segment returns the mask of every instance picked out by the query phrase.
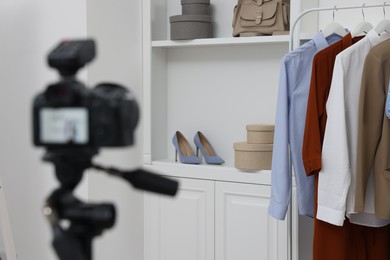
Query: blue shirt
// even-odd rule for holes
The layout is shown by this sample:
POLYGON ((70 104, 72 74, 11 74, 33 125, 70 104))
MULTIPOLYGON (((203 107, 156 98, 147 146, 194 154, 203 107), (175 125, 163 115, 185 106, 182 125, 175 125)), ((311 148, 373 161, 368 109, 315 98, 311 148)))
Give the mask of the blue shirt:
POLYGON ((314 38, 286 55, 282 59, 281 64, 278 95, 274 139, 271 181, 271 199, 269 207, 269 214, 276 219, 284 220, 291 197, 292 183, 292 179, 290 163, 290 158, 292 163, 297 189, 298 209, 299 215, 305 215, 310 217, 314 217, 314 176, 307 176, 304 169, 302 158, 302 147, 305 124, 307 105, 311 76, 313 58, 316 53, 342 38, 334 34, 325 39, 322 33, 318 32, 314 38))

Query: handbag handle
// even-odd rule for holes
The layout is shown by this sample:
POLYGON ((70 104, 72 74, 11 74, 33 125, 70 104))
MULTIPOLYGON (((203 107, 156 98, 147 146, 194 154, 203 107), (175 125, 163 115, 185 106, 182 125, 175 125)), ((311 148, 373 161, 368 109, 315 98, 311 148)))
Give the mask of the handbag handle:
POLYGON ((256 2, 258 6, 260 6, 265 2, 270 2, 273 0, 251 0, 255 2, 256 2))

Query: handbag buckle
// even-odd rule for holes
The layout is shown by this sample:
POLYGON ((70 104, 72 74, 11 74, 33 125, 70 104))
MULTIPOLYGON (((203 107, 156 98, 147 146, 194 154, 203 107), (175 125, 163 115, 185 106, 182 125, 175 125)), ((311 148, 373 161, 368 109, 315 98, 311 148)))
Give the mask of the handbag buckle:
POLYGON ((256 11, 255 23, 258 25, 261 24, 262 20, 262 18, 263 16, 261 11, 256 11))

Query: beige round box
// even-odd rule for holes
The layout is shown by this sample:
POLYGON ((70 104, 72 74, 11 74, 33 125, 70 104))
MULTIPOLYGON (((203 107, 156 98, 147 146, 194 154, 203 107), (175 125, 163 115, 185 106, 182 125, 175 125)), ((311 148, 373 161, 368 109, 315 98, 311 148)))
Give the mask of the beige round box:
POLYGON ((248 125, 246 126, 247 132, 247 142, 251 144, 271 144, 273 143, 274 135, 274 125, 260 124, 251 124, 253 125, 248 125))
POLYGON ((273 144, 251 144, 244 142, 234 143, 235 157, 235 168, 246 171, 267 170, 271 170, 272 160, 272 154, 273 144))

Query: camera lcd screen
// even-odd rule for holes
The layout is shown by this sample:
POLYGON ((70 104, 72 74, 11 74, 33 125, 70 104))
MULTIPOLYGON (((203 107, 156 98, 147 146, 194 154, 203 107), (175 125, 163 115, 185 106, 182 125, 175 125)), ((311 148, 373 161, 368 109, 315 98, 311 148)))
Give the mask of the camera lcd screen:
POLYGON ((44 144, 53 144, 86 145, 89 141, 89 125, 88 110, 85 108, 42 108, 39 113, 40 121, 40 142, 44 144))

